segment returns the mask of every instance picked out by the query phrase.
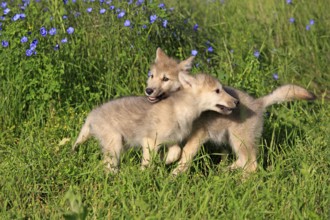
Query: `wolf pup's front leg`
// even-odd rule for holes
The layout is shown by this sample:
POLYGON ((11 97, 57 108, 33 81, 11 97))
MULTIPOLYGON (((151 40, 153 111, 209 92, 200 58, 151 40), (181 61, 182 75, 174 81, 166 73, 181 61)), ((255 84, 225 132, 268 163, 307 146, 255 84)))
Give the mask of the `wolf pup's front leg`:
POLYGON ((142 146, 143 155, 142 156, 141 169, 143 170, 148 167, 150 166, 150 162, 151 162, 153 156, 155 156, 155 152, 156 154, 159 148, 159 144, 161 144, 156 141, 158 140, 154 140, 150 138, 144 138, 142 146))

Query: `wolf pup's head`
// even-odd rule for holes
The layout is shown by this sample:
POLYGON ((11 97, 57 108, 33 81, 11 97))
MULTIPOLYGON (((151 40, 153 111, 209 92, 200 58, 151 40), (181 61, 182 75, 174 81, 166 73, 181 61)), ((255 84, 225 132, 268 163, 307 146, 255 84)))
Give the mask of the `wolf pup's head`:
POLYGON ((209 110, 217 112, 222 114, 227 115, 231 114, 234 109, 239 105, 239 100, 238 100, 226 92, 221 84, 218 79, 208 74, 198 74, 194 76, 188 74, 184 74, 180 73, 179 76, 179 81, 181 82, 182 86, 185 90, 189 90, 198 101, 198 107, 204 111, 209 110))
POLYGON ((178 78, 179 72, 186 72, 188 75, 188 71, 191 70, 194 57, 194 55, 183 61, 179 62, 169 57, 158 47, 156 53, 156 58, 154 64, 152 64, 149 76, 147 82, 147 86, 145 90, 145 94, 147 95, 149 101, 153 103, 157 102, 169 96, 173 92, 180 90, 181 84, 178 78))

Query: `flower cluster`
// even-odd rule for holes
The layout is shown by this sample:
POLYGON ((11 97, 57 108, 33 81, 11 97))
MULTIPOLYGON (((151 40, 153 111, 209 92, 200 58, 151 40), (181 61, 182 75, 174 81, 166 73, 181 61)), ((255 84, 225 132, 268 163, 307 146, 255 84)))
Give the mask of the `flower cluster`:
MULTIPOLYGON (((315 20, 314 19, 310 19, 308 24, 307 24, 305 28, 308 32, 311 28, 311 25, 312 27, 315 23, 315 20)), ((260 52, 259 50, 255 50, 253 53, 253 56, 258 59, 260 58, 260 52)), ((296 21, 296 19, 294 17, 290 17, 288 20, 290 24, 294 24, 296 21)), ((279 77, 278 73, 274 73, 273 75, 273 79, 278 81, 279 77)), ((293 1, 291 0, 286 0, 286 3, 289 5, 293 5, 293 1)))
MULTIPOLYGON (((146 10, 145 0, 139 0, 135 1, 135 6, 131 6, 137 11, 131 10, 126 10, 114 4, 113 0, 98 0, 100 5, 93 4, 97 0, 85 0, 83 4, 92 3, 84 9, 86 16, 94 16, 97 14, 104 16, 111 13, 115 15, 120 23, 125 27, 141 29, 138 32, 153 26, 158 26, 169 32, 173 31, 172 35, 176 37, 177 34, 173 27, 177 24, 171 24, 171 14, 174 8, 168 8, 163 2, 155 6, 154 10, 150 9, 146 10), (130 19, 134 13, 142 13, 147 16, 145 21, 141 24, 141 21, 135 21, 130 19)), ((47 43, 52 42, 52 48, 56 51, 60 49, 60 45, 62 45, 69 42, 71 38, 69 36, 75 34, 75 28, 68 25, 67 27, 62 28, 62 25, 67 25, 71 13, 76 19, 84 13, 84 12, 74 11, 70 11, 78 1, 72 0, 63 0, 64 7, 69 7, 65 14, 61 15, 63 23, 56 27, 56 22, 51 23, 55 26, 50 26, 44 25, 39 28, 38 32, 30 31, 19 36, 19 39, 22 45, 29 45, 25 50, 25 55, 29 57, 36 54, 38 50, 38 42, 44 42, 46 38, 47 43)), ((1 34, 2 27, 11 25, 8 19, 13 22, 21 21, 25 22, 29 19, 26 19, 28 15, 24 14, 25 10, 30 4, 30 0, 22 0, 22 4, 20 6, 21 13, 14 13, 17 9, 8 7, 10 4, 5 1, 1 2, 1 7, 3 16, 0 16, 0 36, 1 34), (2 20, 7 22, 5 24, 1 23, 2 20)), ((11 39, 2 39, 0 38, 3 48, 9 48, 11 45, 11 41, 16 41, 16 35, 11 39)), ((214 51, 213 47, 209 45, 206 45, 205 54, 213 53, 214 51)), ((200 49, 192 48, 191 53, 194 57, 201 53, 200 49)), ((200 32, 199 25, 196 23, 190 28, 195 32, 200 32)), ((133 4, 132 0, 126 2, 129 5, 133 4)), ((35 5, 42 1, 36 0, 35 5)), ((186 19, 184 25, 186 26, 188 19, 186 19)), ((50 17, 51 22, 54 17, 50 17)))
MULTIPOLYGON (((9 9, 7 2, 1 2, 1 7, 3 10, 3 16, 0 17, 0 20, 5 21, 6 21, 9 17, 12 22, 16 22, 19 20, 23 20, 27 17, 25 13, 18 13, 11 16, 12 11, 15 11, 10 8, 9 9)), ((38 38, 34 38, 30 43, 28 48, 25 51, 25 55, 29 57, 33 55, 37 54, 37 46, 39 42, 38 38)), ((58 31, 56 27, 51 27, 48 31, 46 27, 42 26, 39 30, 39 36, 43 37, 47 37, 47 35, 52 36, 56 35, 58 31)), ((30 5, 30 1, 28 0, 22 0, 22 5, 20 6, 20 10, 24 12, 26 8, 30 5)), ((28 43, 29 39, 29 37, 24 35, 20 37, 20 42, 23 44, 28 43)), ((2 41, 2 47, 6 48, 10 46, 10 40, 4 39, 2 41)), ((72 27, 68 27, 67 32, 69 34, 73 34, 74 30, 74 28, 72 27)), ((57 42, 54 47, 54 51, 59 49, 59 45, 57 42)), ((65 43, 68 41, 66 37, 61 40, 61 43, 65 43)), ((0 36, 1 34, 2 28, 4 24, 0 22, 0 36)), ((30 30, 27 34, 27 35, 31 35, 31 34, 30 30)), ((7 22, 6 26, 7 25, 11 25, 7 22)), ((41 2, 37 0, 36 3, 41 2)), ((14 39, 10 39, 14 41, 16 40, 14 39)), ((64 15, 63 18, 65 18, 64 15)))
MULTIPOLYGON (((307 24, 305 28, 308 32, 311 28, 311 25, 312 27, 315 23, 314 19, 310 19, 308 24, 307 24)), ((289 19, 289 23, 294 24, 296 21, 294 17, 290 17, 289 19)), ((290 0, 285 1, 287 2, 287 4, 291 5, 294 3, 292 2, 294 1, 290 0)))

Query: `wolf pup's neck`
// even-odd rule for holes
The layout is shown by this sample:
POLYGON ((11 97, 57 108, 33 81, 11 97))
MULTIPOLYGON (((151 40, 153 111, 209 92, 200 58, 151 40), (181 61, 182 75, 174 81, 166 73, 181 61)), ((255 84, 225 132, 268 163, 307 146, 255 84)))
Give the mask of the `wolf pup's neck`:
POLYGON ((204 109, 200 109, 199 101, 197 97, 190 93, 185 91, 186 90, 182 90, 177 92, 170 97, 168 98, 173 100, 173 106, 174 112, 177 116, 177 123, 181 126, 179 127, 184 127, 188 129, 188 127, 192 126, 193 121, 198 118, 201 114, 203 110, 204 109))

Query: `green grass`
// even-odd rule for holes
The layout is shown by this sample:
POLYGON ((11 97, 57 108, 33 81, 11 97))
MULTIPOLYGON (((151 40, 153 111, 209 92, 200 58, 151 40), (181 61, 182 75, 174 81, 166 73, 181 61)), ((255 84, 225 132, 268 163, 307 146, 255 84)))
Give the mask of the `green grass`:
POLYGON ((105 4, 84 2, 64 4, 60 1, 32 1, 25 11, 26 19, 13 22, 11 18, 21 11, 15 2, 7 2, 11 11, 2 25, 0 41, 9 41, 9 48, 1 47, 0 60, 0 219, 214 219, 330 219, 330 167, 329 128, 330 48, 330 21, 326 0, 315 1, 293 1, 292 5, 283 1, 206 1, 165 1, 166 11, 158 8, 158 2, 147 0, 144 8, 113 0, 113 5, 126 11, 126 15, 121 19, 105 4), (94 139, 81 146, 76 154, 71 152, 71 147, 88 112, 96 106, 112 98, 133 94, 143 95, 150 63, 154 60, 157 47, 161 47, 171 56, 181 59, 187 58, 194 48, 198 51, 193 72, 206 72, 218 77, 225 84, 242 89, 255 96, 267 94, 279 85, 290 83, 302 85, 317 95, 318 99, 314 103, 303 102, 275 105, 265 115, 264 133, 259 143, 258 171, 243 181, 241 171, 229 172, 225 169, 234 159, 234 155, 219 163, 219 150, 206 145, 196 158, 189 172, 175 178, 169 174, 176 165, 166 166, 157 159, 153 167, 145 171, 140 170, 141 151, 133 150, 124 154, 119 175, 105 175, 98 143, 94 139), (37 54, 27 58, 25 52, 34 38, 38 39, 37 54), (57 27, 57 35, 42 37, 38 31, 42 27, 57 27), (152 24, 148 23, 151 14, 158 14, 158 20, 152 24), (71 36, 65 32, 70 25, 76 29, 71 36), (20 43, 21 36, 29 36, 29 42, 25 44, 20 43), (131 21, 132 28, 122 26, 127 18, 131 21), (161 19, 168 19, 168 26, 163 28, 161 19), (259 59, 253 56, 255 50, 261 51, 259 59), (107 8, 107 13, 100 15, 99 8, 107 8), (56 43, 61 45, 58 51, 52 50, 56 43), (316 23, 305 30, 311 19, 316 23), (86 13, 86 7, 93 7, 92 13, 86 13), (273 80, 273 73, 278 73, 279 80, 273 80), (199 26, 198 32, 192 29, 196 22, 199 26), (59 43, 66 36, 69 43, 59 43), (204 52, 210 45, 214 52, 204 52), (292 25, 289 21, 290 17, 296 18, 292 25), (75 17, 75 12, 81 12, 81 16, 75 17), (141 28, 146 23, 147 29, 141 28), (61 18, 66 14, 68 19, 61 18))

